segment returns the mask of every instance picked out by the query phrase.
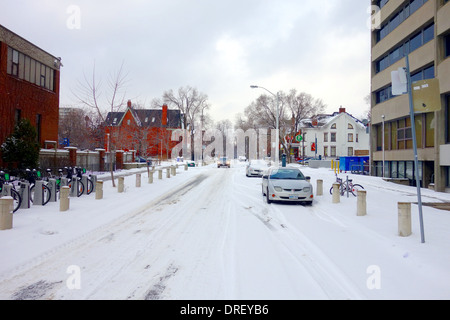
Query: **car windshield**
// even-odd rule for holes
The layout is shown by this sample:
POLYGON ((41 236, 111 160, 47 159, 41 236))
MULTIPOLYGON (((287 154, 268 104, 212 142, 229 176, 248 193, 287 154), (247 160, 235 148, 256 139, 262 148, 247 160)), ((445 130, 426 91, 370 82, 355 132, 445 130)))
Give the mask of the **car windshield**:
POLYGON ((299 180, 305 180, 305 178, 301 171, 296 169, 276 169, 271 172, 270 179, 274 179, 299 180))
POLYGON ((225 157, 223 157, 219 159, 219 161, 224 162, 228 161, 227 160, 227 158, 225 157))

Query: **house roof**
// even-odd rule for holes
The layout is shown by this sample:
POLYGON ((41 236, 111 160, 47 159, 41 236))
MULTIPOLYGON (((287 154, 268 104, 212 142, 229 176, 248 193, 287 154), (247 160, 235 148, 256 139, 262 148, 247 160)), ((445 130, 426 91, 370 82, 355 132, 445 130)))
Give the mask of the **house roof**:
POLYGON ((301 121, 301 127, 304 128, 319 128, 327 126, 329 124, 334 121, 340 116, 344 114, 348 115, 350 117, 354 120, 356 124, 360 125, 363 128, 367 127, 364 123, 350 114, 346 112, 335 112, 332 114, 321 114, 311 119, 305 119, 301 121), (316 120, 317 121, 317 125, 313 125, 313 124, 316 120))
MULTIPOLYGON (((109 126, 120 126, 124 117, 127 112, 131 112, 138 126, 150 128, 153 127, 161 127, 162 110, 154 109, 139 109, 127 108, 126 112, 109 112, 105 121, 105 124, 109 126)), ((172 128, 177 128, 181 127, 181 112, 178 110, 167 110, 167 127, 172 128)))

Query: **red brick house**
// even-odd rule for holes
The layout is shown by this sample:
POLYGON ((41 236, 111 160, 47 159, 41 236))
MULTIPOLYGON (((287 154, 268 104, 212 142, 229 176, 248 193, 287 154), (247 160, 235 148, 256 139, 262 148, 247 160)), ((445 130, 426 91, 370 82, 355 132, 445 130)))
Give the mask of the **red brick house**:
MULTIPOLYGON (((4 27, 0 25, 0 145, 12 133, 17 122, 24 118, 29 119, 37 130, 39 142, 43 148, 47 142, 56 142, 58 138, 60 75, 61 59, 48 53, 4 27)), ((0 166, 2 165, 0 156, 0 166)))
POLYGON ((128 101, 126 112, 112 112, 108 113, 105 123, 105 150, 112 149, 128 151, 132 150, 136 150, 138 155, 145 157, 161 157, 164 159, 171 158, 171 150, 179 143, 171 141, 172 131, 181 128, 181 114, 179 110, 169 110, 165 104, 161 110, 155 109, 137 109, 133 108, 131 101, 128 101))

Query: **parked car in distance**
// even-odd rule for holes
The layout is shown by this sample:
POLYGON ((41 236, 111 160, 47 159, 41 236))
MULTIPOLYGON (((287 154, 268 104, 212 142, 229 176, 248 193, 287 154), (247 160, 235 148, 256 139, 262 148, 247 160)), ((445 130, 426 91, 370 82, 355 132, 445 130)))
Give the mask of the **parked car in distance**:
POLYGON ((227 157, 219 157, 218 161, 217 162, 217 167, 219 168, 223 167, 227 167, 230 168, 231 162, 227 157))
POLYGON ((246 176, 249 177, 255 176, 258 177, 262 177, 264 171, 266 171, 269 167, 266 161, 264 160, 250 160, 246 167, 246 176))
POLYGON ((271 167, 262 175, 262 193, 266 198, 267 203, 271 203, 275 201, 297 202, 312 205, 313 201, 313 187, 309 181, 311 177, 305 177, 299 168, 291 167, 271 167))
POLYGON ((247 159, 245 156, 239 156, 238 159, 240 162, 244 162, 248 160, 247 159))

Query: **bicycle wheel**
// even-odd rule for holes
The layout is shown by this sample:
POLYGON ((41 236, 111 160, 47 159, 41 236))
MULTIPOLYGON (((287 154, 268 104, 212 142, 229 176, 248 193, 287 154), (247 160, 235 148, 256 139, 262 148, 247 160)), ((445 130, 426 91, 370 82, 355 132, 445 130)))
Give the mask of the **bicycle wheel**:
POLYGON ((12 189, 11 190, 11 196, 13 199, 13 213, 14 213, 20 208, 22 200, 19 193, 16 190, 12 189))
POLYGON ((92 180, 88 179, 87 180, 87 186, 84 187, 87 187, 87 191, 86 191, 89 196, 93 191, 94 188, 92 180))
POLYGON ((351 191, 354 196, 357 196, 358 190, 364 190, 364 187, 359 184, 353 184, 352 187, 351 191))
POLYGON ((83 194, 85 187, 81 180, 78 180, 78 197, 79 197, 83 194))
MULTIPOLYGON (((42 185, 42 191, 41 189, 43 202, 42 205, 46 205, 49 201, 51 196, 51 191, 49 187, 45 185, 42 185)), ((36 190, 35 185, 32 185, 30 189, 30 199, 32 203, 34 201, 34 197, 36 190)))

